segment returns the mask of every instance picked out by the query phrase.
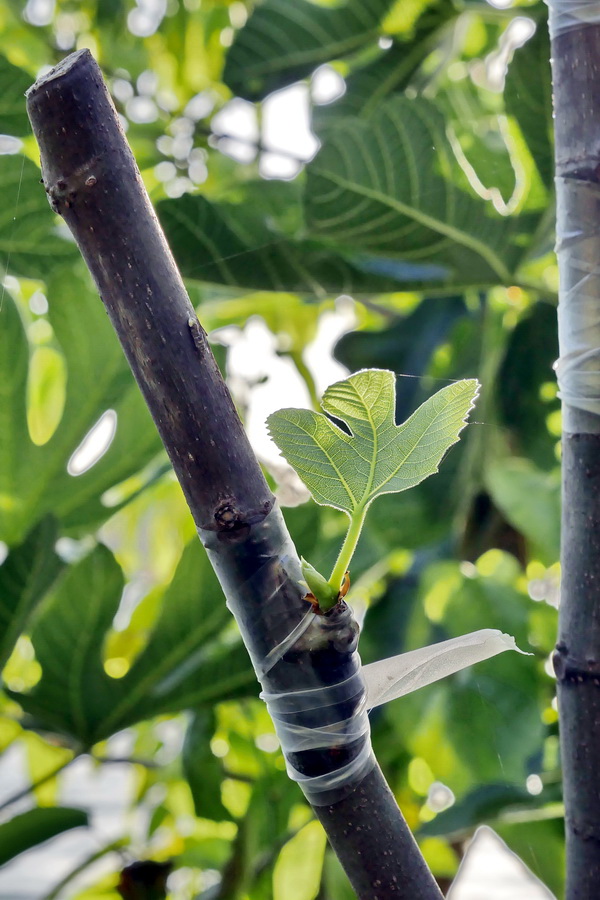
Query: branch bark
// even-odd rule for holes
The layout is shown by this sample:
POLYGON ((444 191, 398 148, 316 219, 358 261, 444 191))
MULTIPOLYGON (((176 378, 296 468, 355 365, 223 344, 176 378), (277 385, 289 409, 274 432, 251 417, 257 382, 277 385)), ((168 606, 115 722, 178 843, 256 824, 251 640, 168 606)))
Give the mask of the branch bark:
MULTIPOLYGON (((564 384, 560 384, 563 401, 562 465, 563 469, 562 574, 559 638, 554 656, 554 668, 557 676, 564 789, 567 860, 566 900, 591 900, 600 896, 600 767, 597 760, 600 747, 600 416, 585 402, 570 400, 564 384)), ((580 22, 578 26, 560 31, 551 39, 555 118, 558 251, 561 283, 559 314, 559 337, 562 358, 568 360, 574 331, 587 342, 591 331, 574 318, 583 303, 597 321, 600 316, 598 277, 595 272, 600 254, 600 26, 580 22)), ((590 392, 600 397, 600 371, 595 362, 587 363, 590 392)), ((586 18, 585 4, 580 4, 581 15, 586 18)), ((597 360, 600 346, 591 349, 597 360)), ((569 12, 563 3, 562 13, 569 12)))
MULTIPOLYGON (((98 67, 87 50, 70 55, 28 91, 28 112, 41 150, 43 179, 52 207, 66 219, 90 270, 165 445, 199 531, 253 660, 263 660, 283 641, 306 614, 297 555, 247 439, 157 221, 98 67)), ((371 900, 433 900, 442 896, 376 764, 354 790, 339 802, 314 808, 359 897, 371 900)), ((321 616, 282 654, 262 678, 263 688, 278 695, 335 685, 355 675, 357 629, 348 610, 342 603, 328 616, 321 616)), ((363 737, 339 750, 324 748, 287 753, 287 759, 301 775, 313 776, 336 771, 356 758, 365 747, 363 737)), ((319 724, 323 726, 346 719, 363 700, 362 694, 333 704, 319 724)))

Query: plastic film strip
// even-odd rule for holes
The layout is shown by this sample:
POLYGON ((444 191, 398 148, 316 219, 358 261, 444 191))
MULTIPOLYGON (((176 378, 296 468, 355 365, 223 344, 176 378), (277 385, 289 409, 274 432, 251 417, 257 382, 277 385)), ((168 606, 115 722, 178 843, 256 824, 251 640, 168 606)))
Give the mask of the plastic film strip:
POLYGON ((556 252, 558 257, 560 276, 560 291, 558 308, 560 356, 555 366, 559 385, 559 395, 563 403, 563 427, 566 432, 600 433, 600 186, 592 181, 574 179, 556 179, 563 183, 563 190, 558 191, 556 252), (581 411, 589 414, 585 417, 583 430, 581 411), (573 419, 574 410, 578 411, 576 423, 573 419))
POLYGON ((549 7, 549 26, 550 36, 554 37, 566 31, 575 29, 590 24, 600 24, 600 0, 546 0, 549 7))

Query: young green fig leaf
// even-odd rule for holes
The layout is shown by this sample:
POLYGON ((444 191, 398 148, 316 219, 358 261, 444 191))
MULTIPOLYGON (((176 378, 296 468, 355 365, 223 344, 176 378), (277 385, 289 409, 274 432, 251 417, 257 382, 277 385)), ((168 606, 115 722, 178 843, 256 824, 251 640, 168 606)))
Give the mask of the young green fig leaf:
POLYGON ((303 558, 301 558, 301 569, 306 583, 310 591, 318 602, 319 607, 322 612, 326 612, 336 604, 338 600, 339 591, 336 591, 326 579, 309 563, 303 558))
POLYGON ((327 389, 321 399, 324 412, 347 425, 350 435, 322 413, 299 409, 283 409, 272 414, 267 421, 271 436, 287 461, 291 464, 318 503, 342 510, 352 519, 365 510, 378 495, 407 490, 437 471, 444 454, 457 440, 479 391, 479 383, 474 379, 455 382, 443 388, 425 402, 401 425, 395 425, 395 373, 385 370, 369 369, 360 371, 327 389))

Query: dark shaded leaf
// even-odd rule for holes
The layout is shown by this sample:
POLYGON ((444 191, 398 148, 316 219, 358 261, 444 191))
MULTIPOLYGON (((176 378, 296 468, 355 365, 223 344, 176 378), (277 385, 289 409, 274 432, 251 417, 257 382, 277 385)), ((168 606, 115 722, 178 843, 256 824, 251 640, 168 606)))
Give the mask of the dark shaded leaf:
MULTIPOLYGON (((523 783, 529 772, 529 759, 541 749, 546 730, 539 714, 539 695, 545 695, 547 704, 551 701, 552 687, 535 657, 506 654, 476 666, 457 677, 449 687, 446 709, 448 736, 461 760, 475 772, 480 781, 496 781, 500 773, 508 782, 523 783)), ((528 607, 532 601, 514 586, 520 570, 512 557, 503 556, 503 566, 495 576, 463 578, 444 609, 443 623, 449 635, 454 636, 474 630, 483 623, 514 636, 522 650, 529 650, 528 633, 528 607)))
POLYGON ((0 265, 12 275, 44 279, 55 268, 76 258, 77 252, 74 243, 59 236, 56 230, 55 217, 49 205, 43 188, 40 184, 40 171, 36 165, 24 156, 2 156, 0 171, 0 189, 3 200, 0 210, 0 265))
POLYGON ((213 204, 200 195, 186 195, 180 198, 161 201, 157 209, 162 225, 181 271, 185 278, 228 285, 235 288, 304 293, 321 297, 329 294, 382 292, 398 290, 402 279, 395 273, 374 272, 354 261, 352 256, 334 252, 314 241, 294 240, 274 229, 272 217, 249 205, 213 204))
POLYGON ((116 680, 107 674, 103 666, 102 645, 120 602, 123 585, 121 570, 108 550, 101 546, 81 562, 71 567, 36 622, 32 637, 37 659, 42 668, 42 677, 29 694, 11 693, 27 712, 49 728, 68 735, 84 746, 88 746, 133 723, 156 715, 255 693, 255 679, 244 646, 234 637, 230 640, 221 633, 230 620, 216 577, 200 544, 195 541, 186 548, 173 580, 164 596, 162 609, 148 643, 124 677, 116 680))
POLYGON ((11 820, 0 825, 0 866, 29 849, 71 829, 88 825, 88 816, 84 811, 66 807, 54 807, 52 808, 36 808, 16 816, 11 820))
POLYGON ((535 807, 540 805, 539 798, 537 802, 526 789, 508 783, 489 783, 476 788, 448 809, 440 813, 431 821, 421 826, 418 831, 419 837, 434 836, 442 836, 461 840, 464 836, 473 832, 477 826, 495 819, 500 814, 507 809, 535 807))
MULTIPOLYGON (((427 281, 449 286, 453 283, 507 283, 520 252, 514 242, 520 224, 517 218, 501 219, 489 204, 457 188, 453 180, 457 164, 446 135, 444 118, 432 103, 420 98, 413 100, 400 97, 385 102, 366 120, 358 122, 343 120, 328 132, 321 150, 307 168, 306 207, 307 222, 312 234, 339 246, 352 247, 362 253, 383 254, 411 264, 434 260, 436 269, 427 281)), ((421 274, 407 283, 425 280, 421 274)))
POLYGON ((167 896, 167 879, 173 867, 172 861, 158 862, 150 860, 132 862, 121 871, 120 879, 117 889, 123 900, 164 900, 167 896))
POLYGON ((55 579, 62 565, 54 550, 57 532, 55 521, 47 517, 29 534, 23 544, 13 549, 0 567, 0 671, 11 653, 17 639, 27 623, 29 617, 55 579))
POLYGON ((303 78, 324 62, 345 57, 376 41, 379 35, 381 22, 394 0, 372 0, 367 4, 359 0, 348 0, 345 4, 331 8, 318 6, 305 0, 267 0, 255 9, 244 28, 239 31, 227 57, 223 79, 234 94, 253 100, 260 99, 275 90, 303 78))
POLYGON ((30 125, 25 106, 24 95, 32 82, 31 76, 26 72, 10 63, 4 56, 0 56, 0 133, 15 136, 21 136, 30 132, 30 125))
POLYGON ((540 391, 543 385, 549 383, 556 384, 552 366, 558 355, 556 309, 548 303, 538 302, 528 309, 511 334, 504 359, 500 367, 496 384, 497 400, 501 421, 510 429, 514 448, 517 454, 530 457, 537 465, 544 469, 553 468, 556 464, 555 448, 556 438, 550 435, 547 425, 547 416, 560 408, 560 402, 557 398, 540 403, 540 391))
POLYGON ((506 78, 504 95, 507 112, 515 117, 522 131, 543 181, 548 188, 553 189, 554 171, 552 105, 552 96, 550 62, 550 42, 546 21, 539 21, 534 36, 523 46, 515 50, 506 78))
POLYGON ((193 715, 187 727, 182 753, 182 762, 183 772, 188 783, 193 797, 195 812, 198 817, 219 821, 228 820, 232 817, 221 801, 221 782, 223 778, 223 766, 211 751, 210 742, 215 730, 214 713, 210 710, 197 710, 193 715))

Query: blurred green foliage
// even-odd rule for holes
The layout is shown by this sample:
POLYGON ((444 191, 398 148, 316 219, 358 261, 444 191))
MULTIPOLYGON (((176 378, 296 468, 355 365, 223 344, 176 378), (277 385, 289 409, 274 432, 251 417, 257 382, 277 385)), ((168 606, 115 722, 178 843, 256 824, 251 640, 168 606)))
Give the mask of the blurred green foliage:
MULTIPOLYGON (((139 165, 205 328, 238 334, 254 316, 265 322, 277 352, 316 406, 320 374, 309 348, 330 322, 339 294, 351 295, 357 327, 338 342, 335 355, 350 371, 381 366, 397 372, 397 416, 402 420, 425 398, 453 379, 476 376, 484 385, 472 424, 437 476, 400 497, 383 497, 355 556, 351 599, 364 619, 361 652, 365 662, 484 626, 507 630, 534 656, 507 654, 375 711, 372 719, 374 744, 380 762, 436 876, 447 885, 476 826, 486 821, 560 898, 563 848, 553 681, 546 665, 554 643, 557 604, 559 410, 551 364, 557 354, 549 52, 543 3, 524 2, 506 11, 472 0, 294 0, 55 1, 0 4, 0 183, 4 191, 0 223, 0 496, 0 650, 5 688, 0 705, 0 753, 20 754, 35 783, 30 812, 3 808, 6 859, 85 821, 85 815, 57 804, 62 769, 82 754, 107 770, 125 737, 133 792, 119 840, 99 850, 71 883, 67 872, 62 897, 117 899, 118 871, 134 859, 173 863, 168 896, 209 900, 346 900, 352 893, 298 789, 289 780, 252 673, 153 426, 78 254, 46 202, 22 95, 37 73, 75 48, 90 47, 105 73, 139 165), (293 179, 264 178, 272 151, 266 111, 273 94, 300 81, 319 148, 311 161, 289 147, 280 157, 293 179), (244 135, 229 134, 233 99, 255 125, 244 135), (323 103, 319 83, 328 78, 343 88, 342 95, 323 103), (93 431, 106 450, 94 464, 86 437, 93 431), (96 858, 111 862, 99 874, 96 858)), ((306 502, 287 511, 297 548, 320 568, 330 566, 345 524, 338 513, 306 502)), ((229 351, 216 344, 242 413, 248 415, 269 374, 245 381, 229 351)), ((298 498, 288 474, 271 462, 269 476, 298 498)), ((164 869, 152 889, 164 895, 164 869)))

